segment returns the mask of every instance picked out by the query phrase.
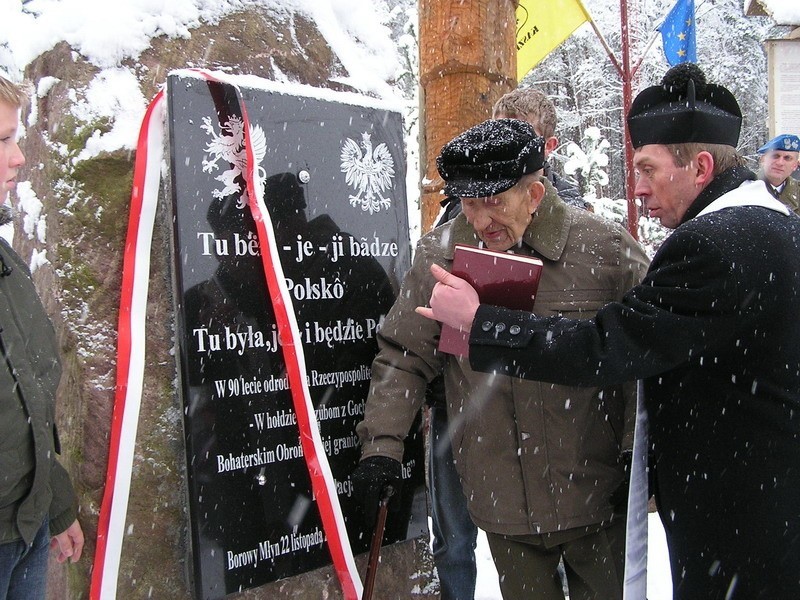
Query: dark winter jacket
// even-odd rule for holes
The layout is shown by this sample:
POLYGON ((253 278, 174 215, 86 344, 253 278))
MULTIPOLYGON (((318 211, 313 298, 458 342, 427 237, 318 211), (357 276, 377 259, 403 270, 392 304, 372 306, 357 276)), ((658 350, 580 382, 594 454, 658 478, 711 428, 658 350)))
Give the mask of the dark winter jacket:
POLYGON ((577 185, 573 182, 556 174, 549 163, 545 163, 544 174, 551 182, 557 191, 560 198, 568 204, 581 208, 587 208, 587 205, 580 193, 577 185))
MULTIPOLYGON (((463 215, 423 236, 417 247, 414 263, 405 278, 398 299, 383 322, 378 338, 380 351, 372 366, 372 379, 364 419, 357 428, 362 444, 362 457, 379 455, 401 459, 404 439, 423 401, 427 384, 443 372, 448 419, 453 432, 453 453, 473 521, 485 531, 511 535, 540 534, 608 522, 614 512, 609 497, 623 478, 623 468, 618 459, 622 442, 624 403, 621 386, 586 388, 544 385, 509 377, 494 377, 472 371, 465 360, 436 352, 441 324, 414 313, 415 307, 428 304, 434 281, 428 269, 433 262, 450 269, 455 243, 477 244, 476 234, 463 215)), ((623 228, 602 218, 563 203, 545 179, 547 193, 515 252, 540 256, 545 264, 536 299, 536 308, 548 314, 563 314, 590 319, 598 308, 612 299, 620 299, 626 288, 643 277, 648 258, 623 228)))
POLYGON ((656 478, 656 498, 669 540, 676 599, 800 598, 800 296, 800 217, 760 206, 734 206, 699 215, 713 200, 771 203, 784 210, 753 175, 734 169, 713 180, 694 202, 684 221, 666 240, 654 258, 646 278, 619 302, 603 307, 594 319, 580 321, 480 306, 471 333, 470 361, 473 368, 557 383, 606 385, 637 378, 643 379, 656 478), (495 338, 483 332, 482 323, 506 322, 506 331, 495 338), (521 326, 518 336, 507 335, 512 323, 521 326))
POLYGON ((0 367, 0 544, 21 539, 30 544, 47 515, 50 520, 50 532, 54 535, 65 531, 77 517, 75 496, 67 473, 55 458, 59 450, 55 424, 55 397, 61 371, 54 329, 38 297, 26 265, 4 240, 0 240, 0 258, 3 264, 0 273, 0 354, 4 363, 0 367))

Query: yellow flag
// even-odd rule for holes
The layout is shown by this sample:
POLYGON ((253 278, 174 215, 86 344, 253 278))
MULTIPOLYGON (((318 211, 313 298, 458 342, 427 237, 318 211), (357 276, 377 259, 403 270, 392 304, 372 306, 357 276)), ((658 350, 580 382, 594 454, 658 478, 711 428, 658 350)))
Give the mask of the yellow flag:
POLYGON ((517 41, 517 80, 521 80, 530 70, 565 40, 583 23, 591 20, 580 0, 520 0, 516 13, 517 41))

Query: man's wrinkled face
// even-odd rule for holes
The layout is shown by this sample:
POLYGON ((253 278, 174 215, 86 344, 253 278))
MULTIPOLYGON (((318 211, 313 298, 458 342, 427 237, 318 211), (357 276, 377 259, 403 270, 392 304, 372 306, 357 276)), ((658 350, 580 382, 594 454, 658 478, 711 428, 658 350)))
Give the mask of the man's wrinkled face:
POLYGON ((468 222, 472 225, 478 236, 487 248, 492 250, 503 251, 510 249, 520 241, 526 228, 531 221, 533 213, 538 206, 538 202, 532 196, 530 187, 518 184, 507 190, 497 195, 481 198, 461 198, 462 209, 468 222))
POLYGON ((792 173, 798 166, 800 152, 796 152, 779 150, 775 150, 764 153, 760 160, 762 169, 765 177, 770 184, 776 187, 781 185, 792 173))
POLYGON ((16 186, 16 180, 18 169, 26 162, 17 142, 19 118, 19 109, 0 100, 0 203, 5 202, 8 192, 16 186))
POLYGON ((695 177, 696 169, 691 165, 680 167, 675 164, 674 158, 665 145, 646 145, 634 150, 634 167, 636 174, 635 196, 641 199, 648 215, 653 218, 658 218, 663 226, 674 229, 680 224, 683 217, 699 193, 695 177))

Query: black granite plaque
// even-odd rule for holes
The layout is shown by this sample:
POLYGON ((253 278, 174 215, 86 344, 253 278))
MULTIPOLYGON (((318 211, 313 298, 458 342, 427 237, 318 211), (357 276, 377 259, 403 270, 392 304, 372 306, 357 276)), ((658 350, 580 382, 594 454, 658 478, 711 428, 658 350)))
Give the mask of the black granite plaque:
MULTIPOLYGON (((197 598, 215 598, 331 563, 319 513, 312 495, 281 348, 242 172, 245 158, 243 114, 234 87, 179 72, 168 77, 168 94, 179 371, 183 401, 195 591, 197 598)), ((254 80, 253 87, 242 87, 256 166, 264 185, 264 200, 274 226, 276 243, 302 342, 308 385, 354 553, 366 552, 371 538, 349 478, 360 456, 355 427, 362 417, 376 345, 375 333, 398 292, 399 280, 410 264, 402 122, 399 113, 351 95, 306 96, 254 80)), ((414 428, 406 448, 404 496, 400 512, 390 516, 387 543, 426 532, 422 439, 414 428)))

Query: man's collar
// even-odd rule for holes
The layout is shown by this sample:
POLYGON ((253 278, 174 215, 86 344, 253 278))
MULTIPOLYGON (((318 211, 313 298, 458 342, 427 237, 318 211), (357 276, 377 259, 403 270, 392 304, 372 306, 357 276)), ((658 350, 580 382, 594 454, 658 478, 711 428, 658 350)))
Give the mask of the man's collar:
POLYGON ((739 187, 745 181, 756 179, 756 175, 745 167, 737 166, 726 170, 713 178, 711 182, 704 188, 691 204, 681 220, 681 224, 685 223, 696 216, 712 202, 724 194, 739 187))
POLYGON ((545 187, 545 194, 530 224, 523 235, 523 241, 540 255, 550 260, 557 260, 561 257, 566 245, 572 218, 566 204, 559 198, 556 190, 549 180, 543 177, 541 181, 545 187))

